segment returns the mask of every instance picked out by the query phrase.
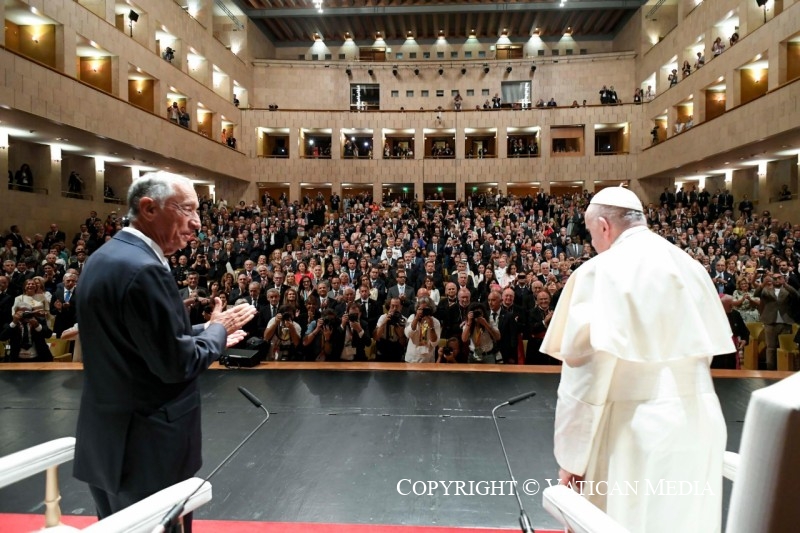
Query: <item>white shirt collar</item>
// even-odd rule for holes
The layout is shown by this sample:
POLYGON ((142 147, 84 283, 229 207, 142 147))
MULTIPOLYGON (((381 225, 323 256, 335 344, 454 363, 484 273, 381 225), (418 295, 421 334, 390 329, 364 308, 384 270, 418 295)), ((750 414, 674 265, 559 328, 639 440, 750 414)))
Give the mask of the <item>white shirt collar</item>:
POLYGON ((131 226, 129 226, 122 229, 122 231, 130 233, 144 241, 146 245, 152 249, 163 265, 169 271, 169 263, 163 251, 158 244, 142 232, 131 226))

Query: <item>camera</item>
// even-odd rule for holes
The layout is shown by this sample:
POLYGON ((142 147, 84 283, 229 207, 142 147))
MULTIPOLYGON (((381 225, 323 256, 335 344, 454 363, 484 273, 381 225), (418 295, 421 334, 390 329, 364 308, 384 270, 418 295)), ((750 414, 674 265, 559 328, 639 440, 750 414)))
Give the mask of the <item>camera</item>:
POLYGON ((428 307, 424 307, 423 309, 422 307, 422 316, 424 317, 428 317, 433 315, 433 311, 432 309, 428 307))
POLYGON ((388 316, 388 324, 394 326, 400 325, 404 325, 406 321, 400 312, 395 312, 388 316))
POLYGON ((356 322, 359 320, 359 316, 358 313, 350 313, 346 316, 348 317, 348 321, 352 322, 356 322))
POLYGON ((443 349, 443 354, 446 356, 451 356, 453 353, 453 348, 449 346, 445 346, 443 349))
POLYGON ((24 320, 28 320, 36 317, 36 315, 34 312, 30 311, 26 311, 25 313, 24 311, 21 318, 24 320))
POLYGON ((292 313, 288 312, 286 312, 281 315, 283 321, 286 321, 291 322, 293 318, 292 313))
POLYGON ((474 319, 481 318, 483 317, 483 313, 482 310, 478 309, 474 309, 476 310, 473 310, 473 317, 474 319))

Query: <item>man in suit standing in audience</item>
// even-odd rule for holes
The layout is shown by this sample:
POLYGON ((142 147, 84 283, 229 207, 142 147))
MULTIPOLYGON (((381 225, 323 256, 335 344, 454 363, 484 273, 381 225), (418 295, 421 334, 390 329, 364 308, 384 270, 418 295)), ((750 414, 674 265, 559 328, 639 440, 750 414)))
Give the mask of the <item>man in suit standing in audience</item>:
POLYGON ((787 283, 783 274, 779 273, 766 273, 762 285, 756 289, 754 296, 760 298, 762 309, 760 317, 764 325, 765 338, 767 346, 766 353, 767 370, 777 370, 777 349, 779 345, 779 335, 791 332, 790 303, 792 298, 798 298, 798 292, 787 283))
POLYGON ((63 284, 57 288, 53 296, 51 308, 51 313, 55 316, 53 332, 59 339, 63 331, 74 326, 76 322, 76 314, 74 305, 72 300, 75 295, 76 286, 78 279, 78 275, 70 271, 63 276, 63 284))
MULTIPOLYGON (((202 465, 201 443, 200 398, 196 379, 226 348, 245 337, 241 328, 255 316, 255 308, 246 304, 222 311, 222 301, 216 300, 208 322, 193 327, 170 272, 167 257, 185 247, 200 227, 197 196, 189 179, 159 172, 134 181, 128 193, 130 227, 124 228, 92 255, 83 272, 81 290, 75 296, 84 362, 84 383, 77 428, 74 467, 75 477, 88 483, 101 520, 162 489, 193 476, 202 465)), ((191 531, 191 517, 184 521, 184 530, 191 531)))

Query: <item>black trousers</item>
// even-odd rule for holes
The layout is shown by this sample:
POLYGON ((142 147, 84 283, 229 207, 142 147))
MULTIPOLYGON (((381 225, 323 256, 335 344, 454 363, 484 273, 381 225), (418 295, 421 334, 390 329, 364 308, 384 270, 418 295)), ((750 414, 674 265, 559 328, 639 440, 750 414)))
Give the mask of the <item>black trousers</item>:
MULTIPOLYGON (((112 494, 90 484, 89 488, 97 508, 97 514, 99 519, 103 519, 152 495, 148 493, 139 493, 121 492, 116 494, 112 494)), ((167 533, 192 533, 192 513, 187 513, 178 523, 167 529, 167 533), (180 524, 181 520, 183 524, 183 530, 180 524)))

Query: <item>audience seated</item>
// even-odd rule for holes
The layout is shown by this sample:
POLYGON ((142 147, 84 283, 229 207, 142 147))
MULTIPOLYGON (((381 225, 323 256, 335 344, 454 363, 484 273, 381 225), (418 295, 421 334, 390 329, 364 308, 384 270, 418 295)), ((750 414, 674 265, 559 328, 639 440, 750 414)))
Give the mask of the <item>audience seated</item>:
MULTIPOLYGON (((537 351, 554 305, 571 272, 593 255, 582 216, 592 194, 504 196, 493 191, 445 202, 438 193, 421 202, 390 201, 378 206, 367 193, 336 199, 337 209, 327 211, 325 198, 274 199, 266 193, 259 204, 217 202, 201 198, 201 228, 195 242, 168 259, 193 323, 203 323, 212 297, 223 297, 229 305, 241 299, 259 307, 258 318, 250 324, 249 338, 268 343, 268 356, 274 360, 339 361, 421 362, 498 364, 554 364, 537 351)), ((769 314, 769 365, 773 368, 778 336, 800 317, 800 303, 794 295, 799 288, 800 227, 781 222, 765 211, 740 210, 738 219, 734 214, 735 198, 727 191, 700 191, 689 187, 675 191, 667 188, 656 206, 650 203, 644 211, 650 228, 703 264, 721 293, 732 296, 730 304, 747 324, 765 320, 759 312, 764 295, 774 299, 776 283, 786 286, 779 314, 769 314)), ((40 234, 25 235, 14 225, 2 240, 3 271, 0 275, 0 330, 9 340, 19 327, 11 321, 23 303, 41 314, 42 329, 61 331, 74 323, 65 288, 78 286, 82 262, 121 227, 113 215, 102 221, 93 211, 65 248, 66 237, 56 224, 40 234)), ((530 141, 519 138, 509 141, 509 154, 531 152, 530 141)))

